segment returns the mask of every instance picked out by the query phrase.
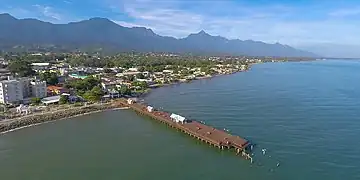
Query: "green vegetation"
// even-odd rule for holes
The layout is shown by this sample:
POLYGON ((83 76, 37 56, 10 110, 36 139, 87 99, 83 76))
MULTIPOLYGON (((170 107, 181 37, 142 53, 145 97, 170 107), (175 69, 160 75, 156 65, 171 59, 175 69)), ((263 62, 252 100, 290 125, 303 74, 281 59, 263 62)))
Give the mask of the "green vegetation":
POLYGON ((40 104, 41 102, 41 98, 34 97, 32 98, 31 99, 31 104, 36 105, 40 104))
POLYGON ((174 66, 170 68, 173 69, 177 67, 197 67, 214 65, 217 62, 209 61, 207 57, 189 56, 160 56, 144 54, 122 53, 124 54, 119 54, 115 56, 107 56, 99 58, 83 55, 85 56, 68 57, 67 60, 68 63, 73 66, 103 67, 109 68, 114 67, 121 67, 125 68, 138 67, 139 72, 140 71, 159 72, 167 69, 166 66, 174 66))
POLYGON ((20 77, 24 77, 31 76, 35 75, 35 71, 33 71, 32 67, 30 63, 30 62, 23 60, 13 60, 15 61, 11 61, 8 66, 9 71, 14 75, 20 77))
POLYGON ((81 96, 85 99, 92 102, 99 101, 104 94, 104 93, 100 87, 100 79, 91 76, 84 79, 80 79, 68 82, 67 83, 65 86, 68 88, 72 88, 76 90, 77 94, 81 96))
POLYGON ((74 107, 78 107, 83 106, 83 103, 79 102, 76 102, 74 105, 74 107))
POLYGON ((66 88, 72 88, 76 90, 77 94, 82 95, 86 93, 88 91, 92 90, 95 86, 99 86, 101 82, 99 78, 96 78, 92 76, 90 76, 84 79, 81 79, 70 81, 65 84, 66 88))
MULTIPOLYGON (((136 95, 147 92, 149 87, 148 82, 153 85, 155 83, 160 86, 177 82, 185 82, 205 76, 219 74, 228 74, 247 69, 251 63, 267 62, 275 60, 280 61, 288 60, 286 58, 282 59, 267 57, 232 57, 228 56, 216 57, 166 54, 144 53, 125 53, 109 56, 99 53, 94 53, 88 54, 79 52, 54 54, 50 53, 45 53, 38 55, 32 55, 30 53, 5 53, 1 56, 10 61, 8 68, 14 75, 21 76, 30 76, 35 74, 31 67, 30 63, 35 62, 56 62, 55 67, 67 67, 67 65, 75 66, 95 67, 87 73, 97 73, 105 78, 120 87, 116 89, 121 95, 136 95), (129 73, 130 68, 135 68, 142 73, 129 73), (116 77, 114 73, 120 73, 127 72, 116 77), (103 68, 103 71, 95 68, 103 68)), ((73 91, 78 95, 90 102, 100 101, 104 93, 100 85, 102 79, 90 76, 84 79, 78 79, 67 81, 64 86, 73 91)), ((58 77, 57 73, 49 72, 39 73, 40 79, 46 81, 48 85, 54 85, 58 84, 58 77)), ((67 97, 61 96, 60 104, 64 104, 68 102, 67 97)), ((74 73, 80 69, 74 68, 68 72, 74 73)), ((113 84, 108 87, 114 88, 113 84)))
POLYGON ((118 88, 117 91, 122 95, 131 95, 131 89, 126 86, 121 86, 121 88, 118 88))
POLYGON ((91 91, 88 91, 84 93, 83 97, 87 100, 91 102, 93 102, 100 101, 102 96, 104 95, 104 93, 100 87, 99 86, 95 86, 91 91))
POLYGON ((46 81, 47 84, 50 85, 54 85, 58 84, 58 75, 56 73, 52 72, 45 72, 40 74, 40 78, 41 80, 46 81))
POLYGON ((20 61, 25 60, 30 63, 41 62, 56 62, 57 60, 61 61, 65 59, 67 57, 69 57, 69 55, 64 53, 65 54, 60 53, 58 54, 54 54, 44 55, 40 56, 32 55, 34 53, 30 52, 21 52, 17 53, 13 52, 6 52, 8 53, 4 53, 3 56, 4 58, 10 61, 20 61))
POLYGON ((202 66, 200 69, 201 72, 205 72, 207 74, 212 75, 216 72, 210 68, 212 68, 213 67, 209 66, 202 66))
POLYGON ((64 95, 60 95, 59 105, 60 104, 67 104, 69 101, 69 97, 64 95))
POLYGON ((134 81, 132 84, 133 87, 138 87, 140 89, 147 89, 148 88, 148 84, 146 82, 134 81))

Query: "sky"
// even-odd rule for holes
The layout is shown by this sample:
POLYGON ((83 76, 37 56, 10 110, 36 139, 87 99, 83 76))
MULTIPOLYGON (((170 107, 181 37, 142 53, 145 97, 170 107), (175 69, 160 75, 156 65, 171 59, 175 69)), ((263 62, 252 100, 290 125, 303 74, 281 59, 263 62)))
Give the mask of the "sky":
POLYGON ((355 0, 1 0, 0 13, 9 13, 17 18, 35 18, 54 23, 65 23, 87 19, 94 17, 102 17, 107 18, 123 26, 131 27, 136 26, 151 28, 155 33, 166 36, 171 36, 180 38, 185 37, 191 33, 195 33, 204 30, 212 35, 219 35, 230 39, 257 40, 269 43, 279 43, 291 45, 297 47, 312 47, 319 44, 331 45, 332 44, 352 46, 360 46, 360 0, 355 0))

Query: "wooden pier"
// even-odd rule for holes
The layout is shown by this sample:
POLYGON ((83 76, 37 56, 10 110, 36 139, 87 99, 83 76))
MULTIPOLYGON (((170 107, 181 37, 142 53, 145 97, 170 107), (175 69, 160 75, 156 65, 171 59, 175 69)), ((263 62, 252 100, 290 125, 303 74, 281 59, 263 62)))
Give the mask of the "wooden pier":
POLYGON ((123 106, 127 106, 136 112, 140 114, 148 116, 164 124, 180 131, 208 144, 218 148, 222 150, 227 149, 234 149, 237 154, 241 155, 252 162, 252 158, 249 154, 252 148, 248 148, 251 146, 250 142, 238 136, 232 135, 222 130, 217 129, 194 120, 189 120, 185 123, 178 123, 173 120, 170 113, 165 112, 154 109, 150 112, 145 105, 136 103, 130 103, 125 99, 118 100, 119 105, 123 106))

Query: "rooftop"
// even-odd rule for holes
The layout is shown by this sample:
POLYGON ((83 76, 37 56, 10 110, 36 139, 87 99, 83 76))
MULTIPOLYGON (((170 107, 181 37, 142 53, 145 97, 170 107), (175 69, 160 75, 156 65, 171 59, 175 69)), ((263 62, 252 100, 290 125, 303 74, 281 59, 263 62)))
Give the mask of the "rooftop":
POLYGON ((51 64, 49 63, 32 63, 33 66, 49 66, 51 64))
POLYGON ((47 89, 50 90, 59 90, 66 89, 64 87, 54 86, 48 86, 47 89))
POLYGON ((60 96, 50 96, 52 97, 43 98, 41 101, 42 103, 47 104, 56 103, 60 101, 60 96))

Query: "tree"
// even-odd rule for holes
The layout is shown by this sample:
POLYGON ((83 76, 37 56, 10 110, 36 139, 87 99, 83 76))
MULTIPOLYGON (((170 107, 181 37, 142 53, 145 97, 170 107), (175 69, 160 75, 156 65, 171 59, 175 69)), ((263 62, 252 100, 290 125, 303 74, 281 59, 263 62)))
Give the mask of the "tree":
POLYGON ((145 67, 144 66, 140 66, 139 68, 138 66, 138 71, 140 72, 144 72, 145 71, 145 67))
POLYGON ((52 72, 45 72, 40 74, 40 79, 44 81, 46 81, 46 83, 50 85, 54 85, 58 84, 59 80, 58 82, 58 77, 56 73, 52 72))
POLYGON ((40 104, 41 103, 41 99, 37 97, 33 97, 32 99, 31 97, 31 104, 36 105, 40 104))
POLYGON ((60 98, 59 103, 62 104, 67 104, 69 100, 69 97, 64 95, 60 95, 60 98))
POLYGON ((91 76, 84 79, 81 79, 72 81, 67 84, 66 85, 67 88, 75 88, 78 94, 83 94, 87 91, 92 90, 94 87, 99 85, 100 83, 100 79, 91 76))
POLYGON ((131 90, 126 86, 121 86, 118 90, 121 95, 131 95, 131 90))
POLYGON ((145 82, 141 81, 143 82, 138 82, 137 85, 138 86, 142 88, 143 89, 147 89, 148 87, 148 86, 147 82, 145 82))
POLYGON ((145 76, 141 73, 139 74, 137 74, 136 77, 138 79, 145 79, 145 76))
POLYGON ((97 101, 101 100, 101 98, 104 94, 104 93, 99 86, 96 86, 90 91, 85 92, 83 96, 86 100, 94 102, 97 101))
POLYGON ((13 75, 16 75, 20 77, 24 77, 33 76, 35 73, 35 71, 33 71, 32 67, 30 63, 30 62, 25 61, 21 60, 15 60, 10 62, 8 68, 13 75))
POLYGON ((210 68, 212 67, 209 66, 204 66, 200 68, 201 72, 205 72, 206 74, 210 75, 214 74, 214 70, 210 68))

